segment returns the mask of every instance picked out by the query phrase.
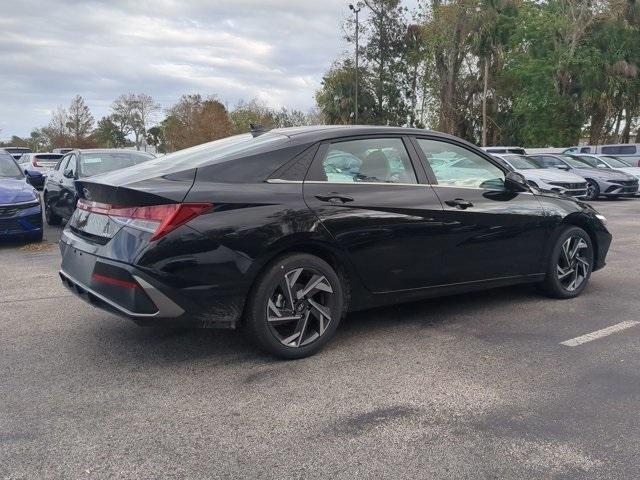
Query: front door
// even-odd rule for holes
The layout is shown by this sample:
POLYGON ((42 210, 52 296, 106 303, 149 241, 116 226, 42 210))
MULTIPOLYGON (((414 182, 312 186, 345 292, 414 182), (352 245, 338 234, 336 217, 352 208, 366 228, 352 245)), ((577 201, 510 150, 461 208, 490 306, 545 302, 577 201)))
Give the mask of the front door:
POLYGON ((347 253, 366 288, 375 293, 419 288, 436 284, 440 263, 440 256, 431 239, 440 236, 442 206, 432 189, 418 180, 427 180, 424 171, 417 171, 408 153, 409 141, 399 136, 350 139, 326 143, 318 151, 304 183, 304 200, 336 241, 347 253))
POLYGON ((544 272, 543 249, 547 241, 548 232, 542 205, 532 193, 507 191, 504 187, 505 172, 483 154, 461 144, 433 138, 415 138, 417 149, 434 189, 444 207, 443 219, 447 240, 446 247, 442 252, 443 283, 449 284, 535 274, 544 272))

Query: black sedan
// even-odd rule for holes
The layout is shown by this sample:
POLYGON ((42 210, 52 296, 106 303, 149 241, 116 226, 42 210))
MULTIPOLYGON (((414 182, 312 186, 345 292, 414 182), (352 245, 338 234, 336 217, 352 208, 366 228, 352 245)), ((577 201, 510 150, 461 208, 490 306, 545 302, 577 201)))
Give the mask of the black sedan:
POLYGON ((584 290, 592 272, 603 267, 611 239, 603 217, 588 205, 559 193, 533 193, 520 173, 509 172, 487 153, 457 138, 423 130, 383 127, 304 127, 241 135, 191 148, 117 172, 77 181, 81 199, 59 242, 62 254, 61 279, 73 292, 94 305, 146 325, 195 325, 203 327, 242 327, 261 348, 284 358, 300 358, 317 352, 333 336, 343 315, 348 311, 442 295, 520 283, 539 283, 552 298, 574 298, 584 290))
POLYGON ((75 210, 77 201, 79 197, 76 188, 75 181, 82 178, 86 178, 136 165, 150 160, 156 157, 148 153, 130 150, 112 149, 88 149, 84 150, 74 150, 62 157, 48 174, 44 183, 43 198, 46 222, 50 225, 59 225, 63 219, 69 219, 75 210))

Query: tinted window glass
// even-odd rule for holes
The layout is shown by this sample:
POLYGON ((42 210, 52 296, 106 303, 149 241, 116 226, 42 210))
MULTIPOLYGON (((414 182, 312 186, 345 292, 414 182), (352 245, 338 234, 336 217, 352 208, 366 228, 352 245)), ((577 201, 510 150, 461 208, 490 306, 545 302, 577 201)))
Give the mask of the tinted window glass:
POLYGON ((518 169, 535 169, 544 168, 538 162, 531 158, 526 157, 521 155, 504 155, 503 158, 510 163, 513 168, 518 169))
POLYGON ((625 168, 630 166, 634 166, 628 161, 625 161, 625 158, 621 158, 610 156, 605 157, 605 159, 611 168, 625 168))
POLYGON ((536 157, 532 157, 540 163, 544 168, 555 167, 565 165, 564 162, 563 162, 555 157, 547 156, 534 156, 536 157))
POLYGON ((73 154, 70 158, 65 170, 70 170, 72 175, 75 175, 77 172, 77 157, 73 154))
POLYGON ((620 145, 618 146, 602 146, 601 150, 603 154, 636 154, 636 145, 620 145))
POLYGON ((0 177, 9 178, 21 178, 23 177, 22 173, 20 169, 16 164, 12 156, 4 154, 0 154, 0 177))
POLYGON ((590 153, 590 147, 583 147, 581 148, 580 149, 580 153, 590 153))
POLYGON ((402 139, 396 138, 375 138, 335 143, 331 145, 322 161, 322 170, 325 177, 318 180, 342 183, 409 183, 414 184, 418 182, 402 139))
MULTIPOLYGON (((38 160, 49 161, 55 161, 59 160, 62 156, 63 155, 57 154, 33 154, 38 160)), ((23 155, 22 159, 27 158, 25 157, 27 156, 23 155)))
POLYGON ((465 148, 444 142, 425 139, 418 139, 418 144, 423 153, 437 180, 439 185, 479 188, 494 188, 503 186, 505 176, 502 170, 481 156, 465 148))
POLYGON ((123 151, 121 152, 100 152, 92 153, 88 152, 81 155, 80 162, 80 172, 83 177, 88 177, 111 171, 118 170, 152 160, 151 156, 134 152, 129 152, 123 151))
POLYGON ((565 156, 561 157, 566 163, 575 168, 595 168, 595 166, 580 159, 575 157, 565 156))
POLYGON ((55 170, 57 170, 63 172, 65 169, 68 162, 70 156, 67 156, 63 157, 59 164, 56 166, 55 170))

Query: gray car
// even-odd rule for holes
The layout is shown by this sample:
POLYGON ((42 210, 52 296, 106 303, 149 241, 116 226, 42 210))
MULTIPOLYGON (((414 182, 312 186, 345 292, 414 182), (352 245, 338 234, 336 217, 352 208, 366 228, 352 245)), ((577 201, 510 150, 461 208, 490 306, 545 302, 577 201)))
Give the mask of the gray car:
POLYGON ((572 173, 553 168, 546 168, 534 159, 522 155, 510 154, 491 154, 496 158, 506 164, 509 168, 522 174, 530 185, 541 190, 551 191, 564 194, 578 198, 584 198, 587 193, 587 184, 584 178, 572 173))
POLYGON ((608 169, 594 168, 587 163, 573 156, 557 154, 559 155, 544 154, 546 155, 529 155, 547 168, 556 168, 576 174, 587 181, 587 194, 584 199, 590 200, 594 200, 601 196, 613 198, 624 196, 634 196, 638 193, 639 184, 638 178, 618 170, 608 169))

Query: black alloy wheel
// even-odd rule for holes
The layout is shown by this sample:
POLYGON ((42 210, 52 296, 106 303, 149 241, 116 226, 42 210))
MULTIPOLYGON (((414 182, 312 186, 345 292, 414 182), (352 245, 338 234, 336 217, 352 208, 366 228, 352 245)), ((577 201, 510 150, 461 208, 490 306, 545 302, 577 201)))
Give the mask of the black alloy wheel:
POLYGON ((60 224, 62 219, 52 211, 50 203, 46 195, 43 198, 44 207, 45 219, 48 225, 54 226, 60 224))
POLYGON ((342 316, 344 304, 344 294, 341 280, 332 267, 320 258, 305 254, 289 254, 270 265, 257 282, 249 301, 245 321, 248 332, 253 340, 261 347, 270 353, 285 358, 301 358, 314 354, 333 336, 342 316))
POLYGON ((545 281, 543 285, 548 294, 557 298, 573 298, 579 295, 585 288, 592 272, 594 259, 594 249, 589 235, 582 229, 578 227, 567 227, 560 235, 553 250, 545 281))

